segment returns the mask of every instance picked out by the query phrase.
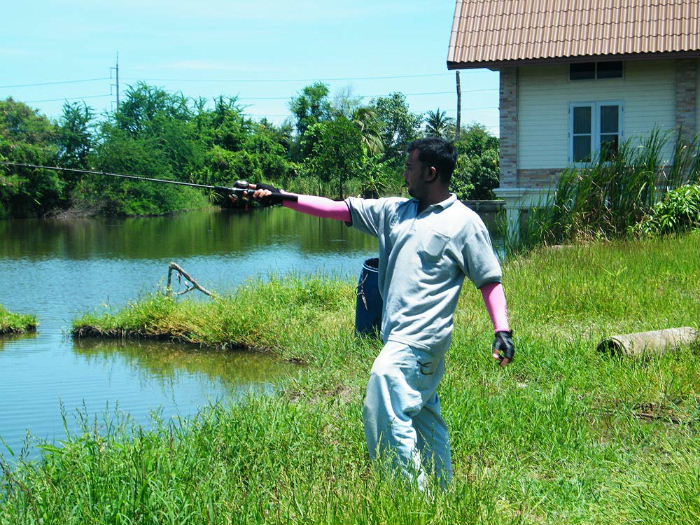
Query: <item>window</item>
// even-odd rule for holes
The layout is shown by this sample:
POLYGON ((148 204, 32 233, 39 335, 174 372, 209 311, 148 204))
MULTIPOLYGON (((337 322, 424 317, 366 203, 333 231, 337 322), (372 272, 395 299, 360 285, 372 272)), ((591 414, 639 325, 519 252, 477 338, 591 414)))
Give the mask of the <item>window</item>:
POLYGON ((570 80, 602 79, 617 78, 622 78, 622 61, 612 61, 610 62, 592 62, 574 63, 570 64, 570 80))
POLYGON ((595 62, 590 62, 588 63, 578 63, 570 64, 570 80, 595 79, 595 62))
POLYGON ((622 61, 614 61, 612 62, 600 62, 596 63, 596 78, 600 79, 609 78, 622 78, 622 61))
POLYGON ((618 150, 622 129, 622 104, 617 102, 598 102, 594 103, 576 103, 570 105, 570 148, 569 161, 576 163, 591 162, 598 154, 603 161, 610 160, 618 150))

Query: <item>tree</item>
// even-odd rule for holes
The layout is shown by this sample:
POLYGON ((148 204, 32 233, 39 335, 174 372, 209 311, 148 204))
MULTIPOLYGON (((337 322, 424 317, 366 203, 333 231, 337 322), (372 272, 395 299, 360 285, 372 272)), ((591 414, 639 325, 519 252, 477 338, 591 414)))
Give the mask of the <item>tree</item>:
POLYGON ((93 148, 93 127, 94 111, 83 102, 66 102, 63 106, 63 112, 58 124, 58 156, 62 165, 68 167, 87 168, 87 159, 93 148))
POLYGON ((410 111, 405 97, 402 93, 396 92, 386 97, 380 97, 372 101, 370 106, 376 113, 377 117, 381 124, 381 134, 384 147, 384 160, 397 165, 403 162, 403 158, 407 145, 417 138, 422 119, 420 115, 415 114, 410 111))
MULTIPOLYGON (((47 118, 23 103, 8 98, 0 102, 0 159, 21 163, 44 165, 54 165, 57 159, 56 128, 47 118)), ((63 182, 57 171, 29 168, 0 166, 0 217, 8 216, 21 217, 42 215, 51 209, 64 204, 63 182)))
POLYGON ((230 151, 216 145, 207 153, 207 163, 210 168, 211 178, 206 181, 207 184, 231 184, 237 180, 243 179, 253 182, 277 181, 286 179, 293 171, 292 163, 288 160, 286 148, 279 142, 276 133, 260 125, 255 125, 254 132, 247 135, 241 149, 236 151, 230 151))
POLYGON ((321 122, 326 121, 331 119, 333 112, 332 107, 328 99, 329 89, 327 85, 321 82, 317 82, 308 87, 303 88, 302 92, 292 99, 289 106, 296 119, 296 126, 297 132, 301 137, 311 125, 321 122))
POLYGON ((267 133, 271 134, 276 142, 283 146, 287 153, 290 151, 293 141, 294 128, 289 119, 285 120, 281 125, 277 126, 266 118, 262 118, 258 123, 259 129, 263 130, 267 133))
POLYGON ((428 111, 428 112, 425 118, 425 135, 430 136, 444 138, 449 137, 450 125, 454 119, 447 117, 447 113, 438 108, 434 111, 428 111))
POLYGON ((474 124, 462 131, 460 140, 455 145, 459 154, 458 162, 452 178, 452 189, 460 199, 494 199, 493 189, 498 186, 500 174, 499 161, 499 142, 498 138, 490 134, 485 127, 479 124, 474 124))
MULTIPOLYGON (((141 83, 127 91, 125 98, 116 112, 99 126, 96 140, 94 162, 101 170, 142 175, 151 177, 196 182, 203 170, 206 150, 205 136, 197 125, 197 112, 203 107, 201 101, 193 102, 179 94, 174 95, 157 88, 141 83)), ((108 214, 123 215, 159 214, 203 205, 206 201, 201 192, 186 188, 119 179, 107 179, 103 177, 83 178, 76 188, 75 197, 108 214)))
MULTIPOLYGON (((63 113, 58 122, 57 139, 59 163, 64 167, 83 169, 89 168, 89 158, 93 151, 94 141, 94 111, 83 102, 70 103, 66 102, 63 107, 63 113)), ((82 175, 74 172, 63 172, 62 177, 66 184, 65 193, 69 198, 82 175)))
POLYGON ((116 126, 134 136, 146 133, 157 132, 157 124, 172 119, 184 121, 189 121, 193 116, 186 97, 181 94, 171 94, 162 89, 140 82, 135 86, 129 86, 125 96, 114 116, 114 121, 116 126))
POLYGON ((311 153, 304 163, 304 169, 313 176, 324 182, 330 183, 337 187, 337 195, 340 199, 345 196, 345 184, 348 179, 361 175, 365 157, 362 148, 362 135, 358 127, 346 117, 341 116, 332 121, 320 122, 310 127, 305 134, 303 139, 311 153))
POLYGON ((362 144, 366 154, 369 156, 375 156, 384 153, 384 145, 381 133, 382 129, 381 124, 374 109, 367 107, 359 107, 352 113, 352 120, 359 129, 362 135, 362 144))
POLYGON ((347 86, 336 93, 332 106, 334 115, 341 115, 347 118, 352 119, 357 110, 361 109, 362 101, 362 97, 352 95, 352 87, 347 86))
POLYGON ((252 123, 243 113, 244 108, 238 103, 237 97, 230 97, 226 98, 221 96, 215 99, 214 110, 208 114, 209 120, 208 125, 211 139, 213 143, 231 151, 236 151, 242 148, 245 140, 252 130, 252 123))
MULTIPOLYGON (((188 178, 186 173, 179 172, 177 157, 184 154, 185 150, 197 146, 185 141, 177 133, 168 137, 168 131, 163 135, 152 135, 132 136, 131 132, 115 127, 110 121, 101 125, 100 140, 96 148, 95 159, 97 168, 104 171, 141 175, 154 178, 182 180, 188 178)), ((76 188, 75 195, 80 200, 108 215, 158 215, 178 210, 189 209, 204 206, 208 200, 201 191, 180 186, 96 176, 82 179, 76 188)))

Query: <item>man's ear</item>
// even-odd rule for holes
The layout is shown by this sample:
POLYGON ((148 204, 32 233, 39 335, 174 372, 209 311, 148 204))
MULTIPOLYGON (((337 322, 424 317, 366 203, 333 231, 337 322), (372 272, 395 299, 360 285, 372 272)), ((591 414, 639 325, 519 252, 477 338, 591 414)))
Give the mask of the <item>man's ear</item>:
POLYGON ((427 182, 432 182, 436 180, 438 176, 438 172, 437 168, 433 166, 429 166, 428 173, 427 182))

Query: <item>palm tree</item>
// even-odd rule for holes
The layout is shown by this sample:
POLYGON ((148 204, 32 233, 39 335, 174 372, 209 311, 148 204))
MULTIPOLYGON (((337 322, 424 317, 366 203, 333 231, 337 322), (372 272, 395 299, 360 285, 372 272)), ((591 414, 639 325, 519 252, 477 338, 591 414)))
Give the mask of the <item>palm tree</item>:
POLYGON ((384 152, 384 146, 381 134, 381 125, 377 117, 377 113, 372 108, 366 107, 359 107, 353 112, 352 119, 355 124, 360 130, 362 134, 362 143, 368 154, 371 156, 380 154, 384 152))
POLYGON ((446 112, 438 108, 434 111, 428 111, 425 121, 425 133, 429 136, 434 136, 442 138, 446 138, 447 135, 450 129, 450 124, 454 119, 447 117, 446 112))

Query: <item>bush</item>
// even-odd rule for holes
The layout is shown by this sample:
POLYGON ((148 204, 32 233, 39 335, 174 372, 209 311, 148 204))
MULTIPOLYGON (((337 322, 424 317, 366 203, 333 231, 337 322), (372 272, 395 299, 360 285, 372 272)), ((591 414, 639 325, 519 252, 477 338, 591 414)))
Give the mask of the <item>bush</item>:
POLYGON ((684 232, 693 229, 700 229, 700 185, 685 185, 667 193, 662 201, 655 204, 647 216, 630 230, 638 235, 659 235, 684 232))

